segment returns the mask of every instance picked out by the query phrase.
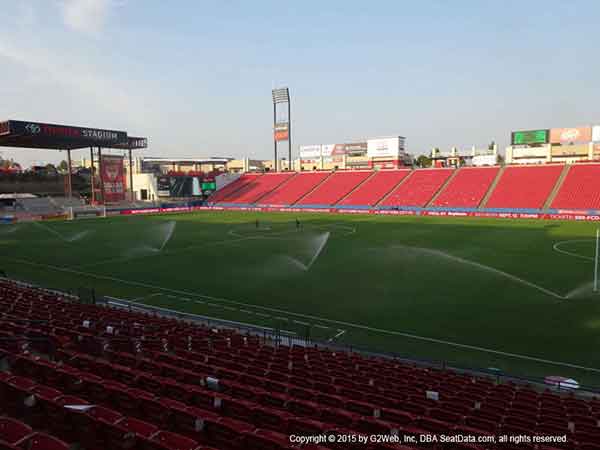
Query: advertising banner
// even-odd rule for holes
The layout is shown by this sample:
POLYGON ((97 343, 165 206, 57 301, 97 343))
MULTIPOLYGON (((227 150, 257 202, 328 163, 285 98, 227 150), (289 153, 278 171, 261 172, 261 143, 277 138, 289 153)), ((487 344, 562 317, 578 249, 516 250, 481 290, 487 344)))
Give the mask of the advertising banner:
POLYGON ((104 189, 104 201, 109 203, 123 201, 125 200, 125 174, 123 157, 119 156, 111 156, 107 155, 102 157, 101 164, 101 177, 104 189))
POLYGON ((550 130, 550 143, 566 144, 578 142, 590 142, 592 139, 592 127, 576 127, 574 128, 555 128, 550 130))
POLYGON ((578 214, 574 211, 544 214, 538 213, 500 212, 466 211, 424 210, 362 209, 315 208, 272 207, 263 207, 241 206, 235 207, 207 206, 200 206, 188 207, 179 207, 119 210, 119 213, 125 215, 174 213, 198 211, 203 210, 220 211, 231 210, 240 211, 285 212, 305 213, 312 212, 350 214, 365 214, 386 215, 413 216, 418 215, 444 217, 469 217, 492 218, 521 219, 564 220, 587 221, 600 221, 600 215, 592 214, 598 211, 590 210, 587 214, 583 213, 578 214))
POLYGON ((345 154, 346 156, 346 146, 343 144, 335 144, 332 149, 331 152, 332 161, 335 162, 342 162, 344 157, 345 154))
POLYGON ((367 141, 367 155, 370 157, 385 157, 398 159, 400 154, 404 153, 404 137, 393 137, 389 138, 371 139, 367 141))
POLYGON ((600 126, 594 126, 592 129, 592 141, 596 142, 600 142, 600 126))
MULTIPOLYGON (((472 160, 472 165, 475 166, 492 166, 497 164, 498 160, 498 159, 497 155, 478 155, 473 157, 472 160)), ((513 156, 514 158, 514 154, 513 152, 513 156)))
POLYGON ((88 142, 92 145, 101 145, 127 144, 128 140, 127 133, 123 131, 100 129, 69 126, 35 122, 9 121, 10 133, 51 138, 62 141, 67 142, 79 141, 77 142, 88 142))
POLYGON ((321 155, 324 157, 328 157, 332 156, 333 152, 337 145, 335 144, 325 144, 321 146, 321 155))
POLYGON ((552 146, 551 151, 551 156, 587 156, 589 152, 589 147, 587 143, 582 145, 560 145, 552 146))
POLYGON ((170 178, 167 176, 159 176, 157 179, 157 192, 159 197, 169 197, 170 195, 170 186, 171 188, 170 178))
POLYGON ((344 150, 347 155, 358 156, 366 156, 368 149, 368 142, 358 142, 356 143, 349 143, 344 145, 344 150))
POLYGON ((308 145, 304 146, 300 146, 300 152, 299 150, 300 159, 305 160, 312 160, 317 159, 321 157, 321 145, 308 145))
POLYGON ((549 139, 549 130, 545 129, 539 129, 541 130, 517 131, 511 133, 511 145, 519 145, 540 144, 544 144, 548 143, 549 139))
POLYGON ((287 141, 289 138, 289 124, 286 122, 276 123, 274 130, 274 137, 275 141, 287 141))

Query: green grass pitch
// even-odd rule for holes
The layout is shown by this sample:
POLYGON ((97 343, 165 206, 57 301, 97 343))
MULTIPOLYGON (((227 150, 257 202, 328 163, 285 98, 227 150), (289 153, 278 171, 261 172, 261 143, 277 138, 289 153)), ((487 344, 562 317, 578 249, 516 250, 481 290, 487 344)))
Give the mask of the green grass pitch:
POLYGON ((582 369, 600 369, 600 296, 592 293, 595 223, 478 219, 232 212, 203 212, 190 214, 81 220, 68 222, 25 223, 0 227, 0 266, 8 275, 50 287, 69 289, 92 286, 98 293, 203 315, 281 329, 318 338, 416 358, 442 360, 468 367, 498 368, 514 374, 534 376, 558 375, 571 376, 583 383, 600 386, 600 371, 582 369))

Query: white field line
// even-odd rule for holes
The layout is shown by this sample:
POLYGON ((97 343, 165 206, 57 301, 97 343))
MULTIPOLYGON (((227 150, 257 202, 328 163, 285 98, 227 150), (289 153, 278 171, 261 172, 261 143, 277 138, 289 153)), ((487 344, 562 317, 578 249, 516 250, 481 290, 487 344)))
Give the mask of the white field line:
POLYGON ((329 339, 328 340, 327 342, 332 342, 336 340, 344 334, 346 333, 346 330, 338 330, 338 333, 329 339))
POLYGON ((159 293, 154 293, 149 295, 136 298, 131 301, 137 302, 141 302, 144 300, 146 300, 157 296, 161 296, 165 294, 159 293))
POLYGON ((553 250, 566 255, 586 260, 590 261, 594 261, 594 258, 567 251, 560 248, 561 245, 569 243, 590 242, 595 241, 592 239, 580 239, 578 240, 569 240, 557 242, 553 245, 553 250))
POLYGON ((328 323, 356 329, 402 337, 410 339, 480 352, 510 357, 525 360, 599 373, 600 369, 525 355, 497 350, 428 337, 397 331, 383 329, 350 322, 324 318, 312 315, 292 312, 276 308, 254 305, 233 300, 158 286, 133 280, 127 280, 109 276, 85 272, 73 269, 13 258, 5 258, 15 262, 36 267, 41 267, 57 271, 76 274, 98 279, 167 292, 232 304, 249 308, 258 309, 280 314, 285 314, 306 319, 328 323))

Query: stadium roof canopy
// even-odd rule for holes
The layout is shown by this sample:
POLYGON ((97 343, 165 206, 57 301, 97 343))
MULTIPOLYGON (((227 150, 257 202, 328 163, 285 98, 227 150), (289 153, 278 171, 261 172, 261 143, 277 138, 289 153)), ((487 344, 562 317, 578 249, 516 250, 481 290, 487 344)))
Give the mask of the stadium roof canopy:
POLYGON ((0 123, 0 147, 29 148, 59 150, 71 150, 94 147, 121 149, 125 150, 147 148, 147 138, 129 137, 125 131, 111 130, 34 122, 7 120, 0 123))

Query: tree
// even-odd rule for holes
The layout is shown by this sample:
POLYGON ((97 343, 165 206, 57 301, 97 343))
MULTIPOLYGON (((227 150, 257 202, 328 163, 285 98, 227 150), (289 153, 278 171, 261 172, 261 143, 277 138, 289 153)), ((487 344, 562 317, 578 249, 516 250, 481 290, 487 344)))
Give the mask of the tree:
POLYGON ((67 172, 68 170, 68 163, 64 160, 62 160, 59 164, 57 168, 62 172, 67 172))
POLYGON ((488 146, 488 150, 493 150, 495 146, 495 141, 491 141, 491 142, 488 146))
POLYGON ((430 167, 431 165, 431 158, 425 155, 419 155, 417 159, 416 160, 416 165, 423 168, 424 167, 430 167))

